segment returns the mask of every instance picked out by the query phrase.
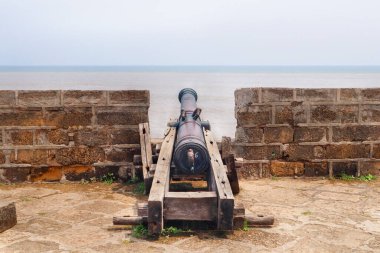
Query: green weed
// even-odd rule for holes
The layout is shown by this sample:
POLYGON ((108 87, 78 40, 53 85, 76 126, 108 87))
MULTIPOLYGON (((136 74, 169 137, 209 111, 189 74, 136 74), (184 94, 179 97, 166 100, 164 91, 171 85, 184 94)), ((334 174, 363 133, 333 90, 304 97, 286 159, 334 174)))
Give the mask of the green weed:
POLYGON ((161 235, 165 236, 176 235, 180 233, 185 232, 183 230, 176 227, 171 226, 167 228, 165 228, 162 230, 161 235))
POLYGON ((105 184, 109 184, 109 185, 113 183, 116 179, 116 178, 113 173, 109 173, 105 175, 104 174, 101 178, 101 181, 105 183, 105 184))
POLYGON ((343 180, 348 181, 353 180, 356 178, 354 176, 345 174, 346 173, 342 173, 340 176, 340 179, 343 180))
POLYGON ((271 179, 274 180, 279 180, 280 178, 274 175, 272 175, 271 179))
POLYGON ((351 176, 353 175, 348 175, 344 173, 341 174, 339 179, 346 181, 358 180, 363 181, 367 181, 365 182, 376 180, 376 176, 370 174, 366 175, 363 175, 359 177, 351 176))
POLYGON ((359 180, 364 181, 372 181, 377 179, 377 177, 373 175, 369 174, 367 175, 363 175, 358 178, 359 180))
POLYGON ((305 215, 311 215, 313 213, 310 211, 306 211, 301 214, 305 215))
POLYGON ((129 180, 128 180, 126 184, 134 184, 138 182, 139 182, 139 178, 137 177, 133 177, 129 180))
POLYGON ((147 227, 141 224, 140 225, 134 226, 132 230, 132 236, 138 238, 146 238, 148 235, 148 231, 147 227))
POLYGON ((145 186, 144 182, 139 182, 141 183, 136 184, 134 188, 133 189, 133 193, 137 195, 143 195, 145 191, 145 186))
POLYGON ((243 226, 242 230, 245 231, 249 231, 248 222, 249 221, 245 220, 244 219, 243 226))

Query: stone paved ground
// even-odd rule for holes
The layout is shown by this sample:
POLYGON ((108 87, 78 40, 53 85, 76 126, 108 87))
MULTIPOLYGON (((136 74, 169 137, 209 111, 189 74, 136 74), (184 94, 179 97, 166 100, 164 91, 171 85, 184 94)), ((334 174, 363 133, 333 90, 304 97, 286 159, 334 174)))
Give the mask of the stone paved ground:
POLYGON ((282 178, 274 180, 268 179, 241 182, 242 189, 237 199, 244 202, 248 212, 272 214, 277 218, 273 228, 256 228, 249 231, 235 231, 235 233, 222 236, 204 232, 190 236, 164 237, 157 241, 150 241, 131 238, 127 230, 110 230, 113 215, 133 214, 135 202, 145 198, 133 195, 128 187, 121 188, 118 184, 108 185, 101 183, 83 184, 25 184, 13 186, 0 186, 0 199, 17 201, 18 225, 0 234, 0 252, 205 252, 373 252, 380 252, 380 181, 366 183, 362 182, 347 182, 316 179, 290 179, 282 178))

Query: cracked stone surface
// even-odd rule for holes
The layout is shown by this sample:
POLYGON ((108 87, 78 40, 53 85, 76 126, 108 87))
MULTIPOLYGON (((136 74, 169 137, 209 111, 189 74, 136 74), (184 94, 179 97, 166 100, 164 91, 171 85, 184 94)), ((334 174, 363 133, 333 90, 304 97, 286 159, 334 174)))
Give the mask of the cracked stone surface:
POLYGON ((298 179, 282 178, 277 180, 265 179, 254 181, 241 181, 241 191, 236 200, 245 204, 247 213, 274 215, 276 220, 273 228, 253 228, 248 231, 236 231, 232 234, 218 235, 214 233, 200 232, 190 236, 180 236, 162 237, 157 241, 137 239, 130 236, 130 231, 112 229, 112 217, 116 215, 131 215, 135 213, 135 204, 147 197, 134 195, 131 190, 118 184, 108 185, 102 183, 82 184, 38 184, 0 185, 0 199, 16 202, 18 221, 16 226, 0 234, 0 252, 236 252, 240 253, 251 252, 380 252, 380 181, 370 182, 347 182, 316 179, 298 179))

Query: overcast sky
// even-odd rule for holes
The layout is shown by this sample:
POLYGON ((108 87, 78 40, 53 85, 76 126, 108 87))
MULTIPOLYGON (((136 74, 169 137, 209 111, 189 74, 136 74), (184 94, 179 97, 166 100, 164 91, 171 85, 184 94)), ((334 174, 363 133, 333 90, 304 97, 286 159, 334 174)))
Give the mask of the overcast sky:
POLYGON ((10 0, 0 0, 0 65, 380 65, 380 0, 208 0, 10 0))

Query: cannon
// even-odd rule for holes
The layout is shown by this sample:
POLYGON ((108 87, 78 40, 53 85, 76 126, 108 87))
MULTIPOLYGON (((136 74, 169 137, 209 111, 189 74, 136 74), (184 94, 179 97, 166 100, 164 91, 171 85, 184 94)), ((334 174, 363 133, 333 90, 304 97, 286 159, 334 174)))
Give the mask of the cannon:
POLYGON ((181 104, 179 117, 175 120, 169 121, 168 126, 164 139, 152 146, 148 123, 141 123, 139 127, 140 135, 141 155, 134 158, 134 165, 141 170, 145 186, 145 193, 149 195, 147 203, 139 203, 137 207, 137 216, 130 216, 114 217, 113 221, 114 225, 124 225, 147 224, 149 234, 154 235, 160 234, 166 223, 173 221, 197 221, 214 223, 216 230, 229 230, 242 227, 245 219, 250 224, 273 225, 273 217, 258 216, 254 217, 246 217, 244 206, 235 203, 234 195, 240 191, 235 166, 234 156, 230 154, 222 159, 217 143, 212 134, 209 122, 200 120, 201 109, 197 107, 198 94, 192 89, 186 88, 179 92, 178 98, 181 104), (196 188, 177 189, 172 186, 179 185, 173 181, 179 181, 188 184, 197 181, 205 182, 206 186, 202 188, 196 188), (155 155, 152 151, 155 145, 155 155))
POLYGON ((174 150, 174 163, 178 170, 185 174, 201 174, 206 172, 210 165, 209 157, 203 133, 203 127, 209 128, 208 122, 202 122, 200 118, 201 109, 197 107, 196 100, 197 102, 197 93, 192 89, 187 88, 181 90, 178 96, 178 98, 181 104, 181 108, 180 115, 177 122, 173 123, 169 123, 169 126, 173 126, 177 128, 176 140, 174 150))

